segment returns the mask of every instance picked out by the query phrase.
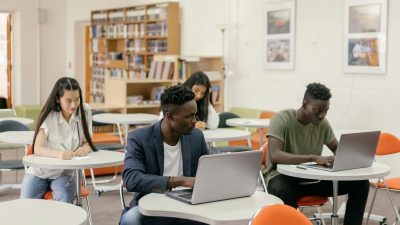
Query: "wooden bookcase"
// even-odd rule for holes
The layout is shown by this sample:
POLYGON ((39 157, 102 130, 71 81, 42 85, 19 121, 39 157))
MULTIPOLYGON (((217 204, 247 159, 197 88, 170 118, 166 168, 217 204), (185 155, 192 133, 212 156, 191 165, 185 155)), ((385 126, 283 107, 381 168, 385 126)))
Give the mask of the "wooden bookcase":
POLYGON ((125 107, 127 100, 126 96, 142 93, 144 98, 149 96, 144 93, 147 88, 174 82, 175 78, 170 78, 169 81, 148 79, 148 75, 152 61, 155 55, 176 54, 180 54, 179 3, 173 2, 169 2, 114 9, 91 11, 91 24, 86 31, 86 41, 87 45, 86 52, 86 101, 94 104, 98 108, 102 108, 101 103, 107 105, 111 102, 112 108, 118 105, 126 111, 156 108, 157 104, 150 106, 125 107), (115 99, 111 98, 120 95, 126 97, 122 99, 115 99), (116 94, 112 92, 113 87, 118 87, 122 89, 115 89, 116 94), (108 92, 106 86, 110 86, 108 92), (137 92, 130 89, 137 89, 137 92))

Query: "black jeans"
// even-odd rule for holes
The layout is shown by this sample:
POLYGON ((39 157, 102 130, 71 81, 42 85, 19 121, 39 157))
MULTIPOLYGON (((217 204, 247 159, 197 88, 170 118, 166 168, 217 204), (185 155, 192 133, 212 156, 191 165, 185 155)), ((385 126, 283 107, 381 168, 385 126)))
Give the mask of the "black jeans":
MULTIPOLYGON (((297 178, 284 175, 278 175, 270 180, 268 183, 268 193, 278 197, 287 205, 297 208, 297 199, 304 196, 320 196, 331 197, 333 194, 333 188, 332 181, 321 181, 317 183, 302 185, 300 183, 313 181, 312 180, 297 178)), ((344 181, 338 182, 338 195, 348 194, 348 197, 344 219, 344 225, 361 225, 362 222, 369 191, 369 180, 361 180, 359 181, 344 181)))

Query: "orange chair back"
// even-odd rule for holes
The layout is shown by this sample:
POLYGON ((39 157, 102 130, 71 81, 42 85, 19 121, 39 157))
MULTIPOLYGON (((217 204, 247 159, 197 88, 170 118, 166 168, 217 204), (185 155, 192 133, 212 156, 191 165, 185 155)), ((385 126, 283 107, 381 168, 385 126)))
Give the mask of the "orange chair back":
POLYGON ((34 145, 30 144, 27 149, 26 155, 32 155, 33 153, 33 146, 34 145))
POLYGON ((263 154, 262 161, 262 165, 265 166, 266 164, 267 157, 268 151, 268 142, 267 142, 263 144, 262 147, 263 154))
POLYGON ((293 208, 289 206, 281 204, 272 205, 266 206, 259 210, 255 215, 249 225, 305 225, 312 225, 312 224, 305 215, 293 208))
POLYGON ((400 141, 395 135, 388 133, 381 133, 380 136, 379 141, 377 146, 376 155, 384 155, 391 154, 395 153, 400 152, 400 141))

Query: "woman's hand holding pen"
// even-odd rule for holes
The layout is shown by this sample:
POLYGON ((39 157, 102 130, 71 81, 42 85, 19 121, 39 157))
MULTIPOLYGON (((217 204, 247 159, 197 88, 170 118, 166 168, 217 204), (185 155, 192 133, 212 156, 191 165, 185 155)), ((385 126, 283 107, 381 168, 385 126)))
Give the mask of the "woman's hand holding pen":
POLYGON ((77 156, 84 156, 88 155, 91 151, 90 147, 88 146, 82 146, 80 147, 74 151, 74 155, 77 156))
POLYGON ((63 150, 59 152, 59 154, 58 158, 64 160, 68 160, 72 159, 75 155, 73 154, 75 153, 69 150, 63 150))
POLYGON ((195 125, 196 128, 203 130, 205 130, 206 126, 206 123, 202 121, 197 121, 195 125))

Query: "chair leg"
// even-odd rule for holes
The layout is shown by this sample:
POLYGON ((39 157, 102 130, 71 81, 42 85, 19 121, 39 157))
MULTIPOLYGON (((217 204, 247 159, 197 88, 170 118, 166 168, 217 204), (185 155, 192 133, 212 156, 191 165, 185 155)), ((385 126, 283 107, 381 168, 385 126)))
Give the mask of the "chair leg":
POLYGON ((377 183, 377 185, 375 189, 374 193, 370 207, 368 211, 368 215, 366 221, 366 225, 368 225, 368 224, 372 210, 376 197, 377 192, 379 184, 383 181, 380 178, 377 183))
POLYGON ((322 225, 326 225, 325 222, 325 220, 324 220, 320 206, 318 206, 316 207, 318 212, 319 218, 321 221, 322 225))
POLYGON ((269 192, 267 190, 266 184, 262 171, 260 170, 259 172, 261 181, 265 192, 265 193, 269 192))
POLYGON ((123 181, 121 181, 120 190, 120 198, 122 210, 126 209, 125 208, 125 203, 124 194, 124 190, 123 181))
POLYGON ((387 185, 385 181, 383 179, 384 187, 385 188, 391 202, 392 206, 395 211, 396 217, 396 224, 399 220, 400 221, 399 209, 398 211, 397 208, 391 195, 387 185))
POLYGON ((92 220, 90 207, 89 198, 87 197, 85 197, 87 207, 86 208, 88 215, 89 224, 92 225, 92 220))

